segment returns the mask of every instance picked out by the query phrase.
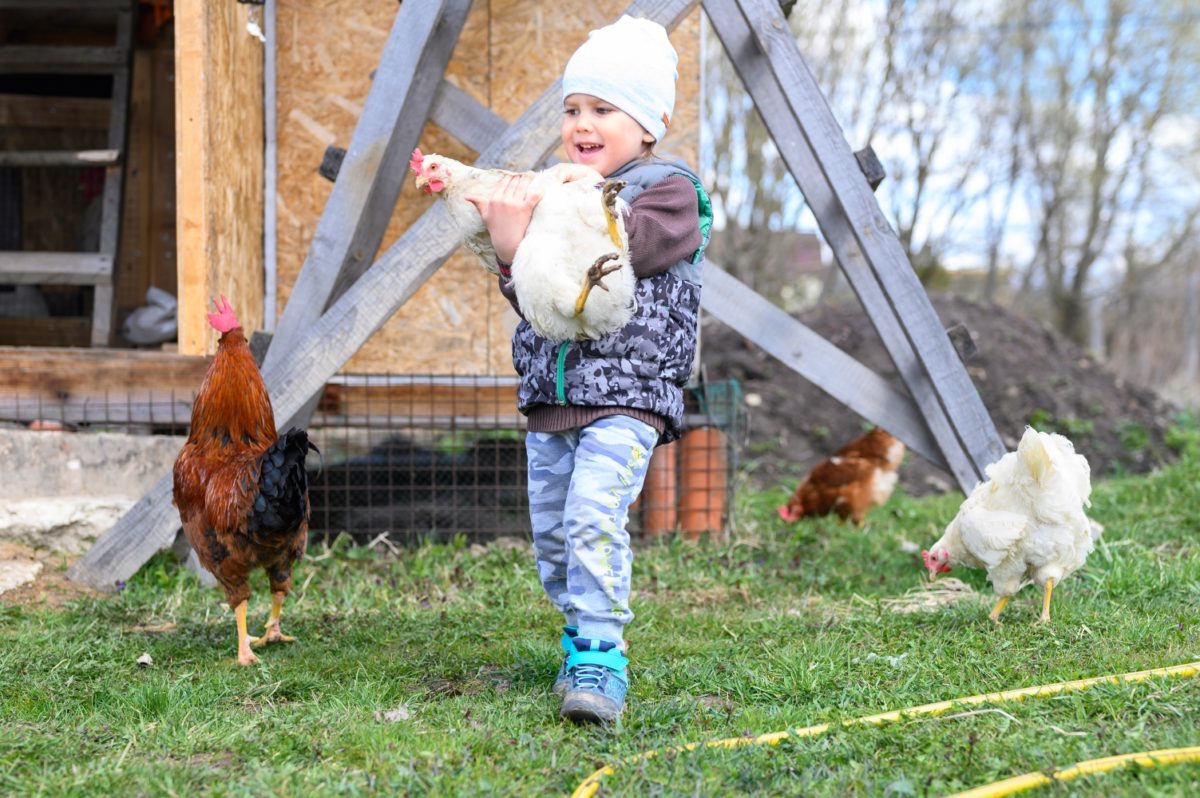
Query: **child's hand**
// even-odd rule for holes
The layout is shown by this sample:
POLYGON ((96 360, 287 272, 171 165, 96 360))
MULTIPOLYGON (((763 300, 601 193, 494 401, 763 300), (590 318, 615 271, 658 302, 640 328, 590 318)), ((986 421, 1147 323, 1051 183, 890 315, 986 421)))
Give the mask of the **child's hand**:
POLYGON ((525 234, 534 208, 543 196, 540 190, 530 188, 534 178, 529 175, 509 175, 500 182, 490 197, 466 197, 467 201, 472 202, 477 208, 487 228, 498 259, 511 264, 517 248, 525 234))
POLYGON ((597 170, 584 165, 566 162, 557 164, 545 171, 554 176, 561 182, 566 183, 577 181, 582 181, 598 183, 603 182, 604 178, 597 170))

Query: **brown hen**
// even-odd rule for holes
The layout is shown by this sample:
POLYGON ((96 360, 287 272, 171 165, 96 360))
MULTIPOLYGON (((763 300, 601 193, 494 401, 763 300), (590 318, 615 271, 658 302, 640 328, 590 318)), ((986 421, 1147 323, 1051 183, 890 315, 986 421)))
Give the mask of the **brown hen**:
POLYGON ((804 517, 834 514, 862 526, 870 508, 884 503, 891 496, 898 478, 897 471, 905 452, 904 444, 882 429, 876 428, 845 445, 829 458, 816 465, 806 477, 786 504, 778 508, 779 516, 790 523, 804 517))

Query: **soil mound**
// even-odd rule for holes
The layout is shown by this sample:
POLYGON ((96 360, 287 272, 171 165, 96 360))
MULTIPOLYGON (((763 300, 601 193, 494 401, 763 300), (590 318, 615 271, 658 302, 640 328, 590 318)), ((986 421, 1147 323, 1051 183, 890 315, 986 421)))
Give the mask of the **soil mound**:
MULTIPOLYGON (((1150 390, 1123 382, 1080 347, 1041 323, 994 304, 979 303, 956 296, 934 294, 929 297, 944 326, 965 325, 978 351, 966 361, 968 370, 1007 448, 1014 449, 1026 425, 1066 435, 1090 462, 1094 478, 1148 471, 1177 458, 1164 439, 1178 409, 1150 390)), ((749 415, 742 457, 743 471, 757 487, 784 485, 790 489, 812 466, 869 427, 861 418, 717 320, 705 320, 702 356, 709 379, 737 378, 744 392, 749 415)), ((835 345, 889 380, 898 391, 907 392, 874 328, 856 301, 821 307, 796 317, 835 345)), ((949 475, 911 452, 900 470, 901 483, 911 496, 957 489, 949 475)))

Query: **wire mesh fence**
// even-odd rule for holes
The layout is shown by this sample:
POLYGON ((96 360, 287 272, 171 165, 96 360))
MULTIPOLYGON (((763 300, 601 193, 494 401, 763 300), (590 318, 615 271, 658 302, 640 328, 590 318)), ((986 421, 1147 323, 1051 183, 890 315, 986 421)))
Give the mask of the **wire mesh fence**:
MULTIPOLYGON (((315 536, 345 533, 365 542, 383 534, 397 542, 449 539, 460 534, 472 540, 529 535, 525 419, 516 409, 517 380, 508 376, 386 375, 337 375, 324 390, 307 430, 322 456, 310 456, 310 530, 315 536)), ((634 534, 657 535, 681 531, 688 536, 725 530, 731 523, 739 438, 743 422, 738 384, 731 380, 688 389, 683 439, 655 449, 643 493, 631 509, 629 527, 634 534)), ((44 429, 187 435, 193 397, 175 392, 131 391, 124 394, 112 390, 91 396, 19 395, 0 392, 0 421, 44 429)))

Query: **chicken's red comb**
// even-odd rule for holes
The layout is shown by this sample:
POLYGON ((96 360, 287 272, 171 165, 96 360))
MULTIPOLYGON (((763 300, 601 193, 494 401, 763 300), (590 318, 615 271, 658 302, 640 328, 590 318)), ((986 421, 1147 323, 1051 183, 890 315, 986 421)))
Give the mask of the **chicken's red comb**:
POLYGON ((423 155, 420 149, 416 148, 413 152, 410 162, 410 169, 417 174, 422 174, 424 170, 423 163, 423 155))
POLYGON ((212 327, 223 334, 241 326, 234 311, 223 293, 218 300, 212 300, 216 313, 208 313, 207 317, 212 327))
POLYGON ((930 554, 928 550, 922 550, 922 556, 926 570, 930 568, 930 554))

